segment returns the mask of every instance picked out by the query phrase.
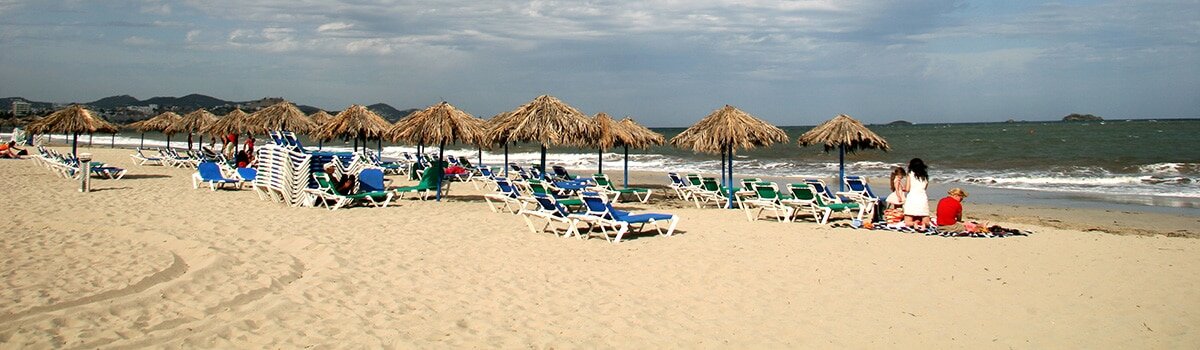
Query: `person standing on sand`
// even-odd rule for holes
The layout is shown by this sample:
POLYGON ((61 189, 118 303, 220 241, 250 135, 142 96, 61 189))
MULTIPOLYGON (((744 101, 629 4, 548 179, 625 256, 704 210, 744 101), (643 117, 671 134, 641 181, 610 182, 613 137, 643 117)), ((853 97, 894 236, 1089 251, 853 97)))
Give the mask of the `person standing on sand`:
POLYGON ((914 158, 909 162, 907 178, 907 192, 903 203, 903 207, 905 226, 914 228, 920 231, 926 230, 930 224, 930 212, 926 190, 928 185, 928 178, 927 167, 920 158, 914 158))

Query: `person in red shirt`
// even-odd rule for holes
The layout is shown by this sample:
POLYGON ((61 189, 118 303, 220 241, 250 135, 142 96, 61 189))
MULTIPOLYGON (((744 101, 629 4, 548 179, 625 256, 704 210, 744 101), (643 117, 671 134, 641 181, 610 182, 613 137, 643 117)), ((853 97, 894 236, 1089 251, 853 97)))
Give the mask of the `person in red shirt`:
POLYGON ((948 196, 940 200, 937 206, 936 214, 936 223, 939 231, 948 232, 961 232, 966 230, 962 217, 962 200, 968 197, 968 193, 960 188, 953 188, 948 191, 948 196))

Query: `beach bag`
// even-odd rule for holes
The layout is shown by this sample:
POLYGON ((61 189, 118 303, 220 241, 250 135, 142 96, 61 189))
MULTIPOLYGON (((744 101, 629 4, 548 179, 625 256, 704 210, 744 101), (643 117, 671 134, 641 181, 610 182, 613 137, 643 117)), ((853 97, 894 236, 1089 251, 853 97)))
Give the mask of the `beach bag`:
POLYGON ((903 210, 899 208, 888 209, 884 210, 884 218, 887 223, 897 223, 902 222, 904 217, 903 210))

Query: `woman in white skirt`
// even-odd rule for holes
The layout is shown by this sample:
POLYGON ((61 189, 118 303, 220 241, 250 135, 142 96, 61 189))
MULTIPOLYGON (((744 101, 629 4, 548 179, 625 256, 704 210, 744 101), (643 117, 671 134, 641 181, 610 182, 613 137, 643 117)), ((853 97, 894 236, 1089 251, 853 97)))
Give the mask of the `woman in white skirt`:
POLYGON ((920 158, 914 158, 909 163, 907 181, 907 191, 903 205, 905 225, 909 227, 913 227, 919 231, 924 231, 929 227, 930 221, 930 213, 928 200, 928 196, 926 190, 928 186, 928 176, 927 167, 920 158))

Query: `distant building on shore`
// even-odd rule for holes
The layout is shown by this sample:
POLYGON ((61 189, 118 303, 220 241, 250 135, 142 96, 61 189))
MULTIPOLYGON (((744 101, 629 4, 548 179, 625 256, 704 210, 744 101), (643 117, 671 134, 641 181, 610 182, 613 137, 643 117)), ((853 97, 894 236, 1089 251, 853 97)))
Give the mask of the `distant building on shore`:
POLYGON ((11 103, 11 112, 14 117, 22 117, 31 114, 32 110, 32 104, 26 101, 20 101, 18 100, 11 103))

